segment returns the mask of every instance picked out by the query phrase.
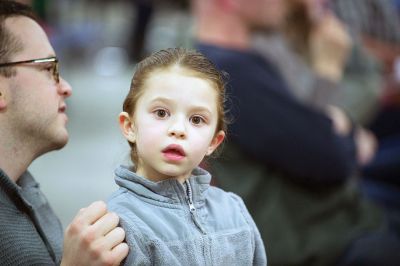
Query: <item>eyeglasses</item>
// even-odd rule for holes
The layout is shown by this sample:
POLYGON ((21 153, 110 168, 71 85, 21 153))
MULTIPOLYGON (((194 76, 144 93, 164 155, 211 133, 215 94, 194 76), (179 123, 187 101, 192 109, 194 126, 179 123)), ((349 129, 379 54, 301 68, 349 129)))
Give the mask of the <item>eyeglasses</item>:
POLYGON ((58 84, 60 80, 58 61, 58 58, 56 57, 47 57, 49 58, 44 58, 28 60, 22 61, 12 62, 0 64, 0 67, 8 67, 25 64, 45 63, 52 63, 51 69, 52 67, 52 74, 54 79, 58 84))

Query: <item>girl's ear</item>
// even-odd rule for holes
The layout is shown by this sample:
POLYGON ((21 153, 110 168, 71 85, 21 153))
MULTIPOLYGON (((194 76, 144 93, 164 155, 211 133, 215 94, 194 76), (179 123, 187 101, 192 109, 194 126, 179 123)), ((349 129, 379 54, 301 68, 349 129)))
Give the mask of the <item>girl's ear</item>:
POLYGON ((127 112, 121 112, 119 115, 119 123, 121 131, 124 136, 129 142, 134 143, 135 143, 136 140, 136 136, 134 128, 134 124, 129 115, 127 112))
POLYGON ((222 130, 220 130, 214 137, 209 146, 206 155, 208 156, 212 154, 218 147, 223 141, 225 137, 225 132, 222 130))

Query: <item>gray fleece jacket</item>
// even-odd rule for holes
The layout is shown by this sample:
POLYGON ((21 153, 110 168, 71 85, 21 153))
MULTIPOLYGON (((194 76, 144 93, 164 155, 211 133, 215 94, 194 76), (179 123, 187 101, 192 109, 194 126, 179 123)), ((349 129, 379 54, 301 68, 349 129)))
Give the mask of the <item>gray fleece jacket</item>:
POLYGON ((137 175, 126 167, 121 166, 115 170, 115 181, 121 187, 110 198, 108 204, 109 210, 117 213, 120 217, 120 223, 126 232, 126 241, 131 249, 125 261, 124 265, 224 265, 228 266, 263 265, 267 264, 265 249, 258 230, 240 197, 232 193, 228 193, 218 188, 210 186, 211 177, 209 173, 200 168, 196 168, 189 179, 183 185, 174 179, 167 180, 155 183, 137 175))

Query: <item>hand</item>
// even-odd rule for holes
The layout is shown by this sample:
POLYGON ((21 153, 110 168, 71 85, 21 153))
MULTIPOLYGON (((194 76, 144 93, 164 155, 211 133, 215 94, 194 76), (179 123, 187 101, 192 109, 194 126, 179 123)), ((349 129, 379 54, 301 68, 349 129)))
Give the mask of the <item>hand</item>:
POLYGON ((377 149, 378 143, 374 135, 369 131, 361 127, 356 130, 355 139, 357 150, 357 157, 358 163, 362 166, 363 166, 370 162, 373 158, 375 154, 377 149))
POLYGON ((345 136, 349 134, 352 126, 350 120, 347 116, 344 111, 343 111, 339 108, 335 106, 329 105, 327 108, 327 114, 331 119, 335 130, 338 135, 345 136))
POLYGON ((86 208, 81 209, 66 230, 64 236, 64 248, 61 266, 112 265, 119 265, 123 259, 128 255, 128 245, 124 243, 125 233, 123 229, 117 226, 119 222, 119 217, 114 213, 108 212, 104 202, 100 201, 93 203, 86 208))
POLYGON ((310 56, 313 69, 320 75, 333 81, 337 82, 341 80, 347 58, 349 54, 352 43, 351 44, 351 39, 344 25, 331 13, 327 13, 317 21, 316 21, 310 36, 310 56))

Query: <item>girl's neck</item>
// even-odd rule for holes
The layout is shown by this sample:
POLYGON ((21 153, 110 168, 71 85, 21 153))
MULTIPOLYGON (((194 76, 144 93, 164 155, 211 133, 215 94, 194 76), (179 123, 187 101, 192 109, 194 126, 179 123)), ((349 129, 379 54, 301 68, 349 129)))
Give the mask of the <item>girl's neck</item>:
POLYGON ((190 173, 184 174, 185 175, 173 176, 167 175, 160 173, 157 171, 153 169, 145 169, 142 167, 138 167, 136 170, 136 174, 145 178, 153 182, 158 182, 170 179, 176 179, 179 183, 183 184, 190 176, 190 173))

